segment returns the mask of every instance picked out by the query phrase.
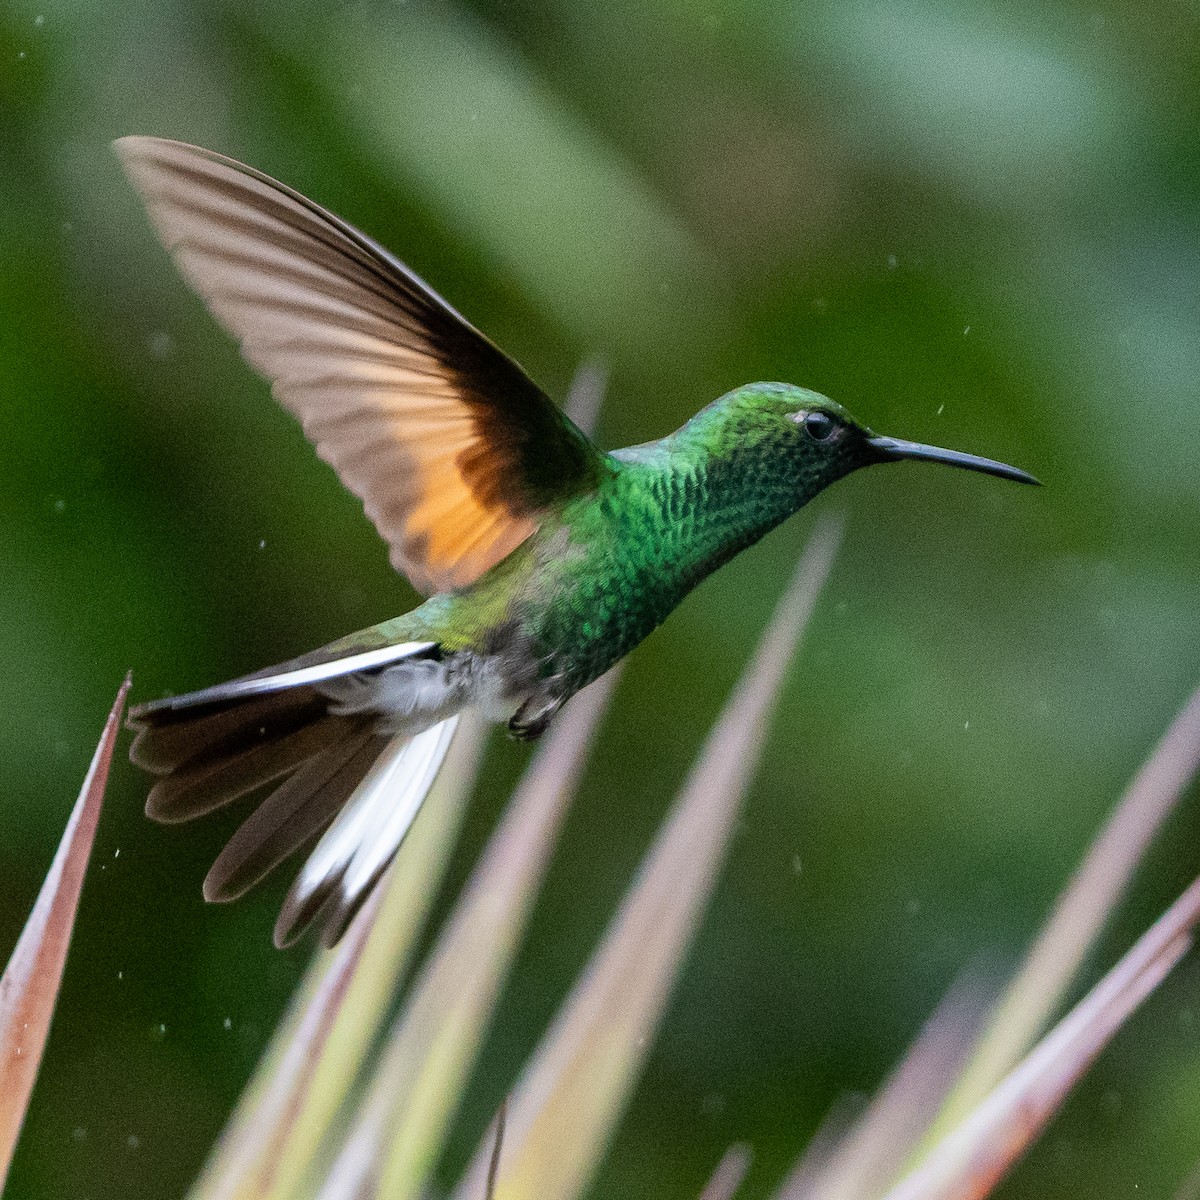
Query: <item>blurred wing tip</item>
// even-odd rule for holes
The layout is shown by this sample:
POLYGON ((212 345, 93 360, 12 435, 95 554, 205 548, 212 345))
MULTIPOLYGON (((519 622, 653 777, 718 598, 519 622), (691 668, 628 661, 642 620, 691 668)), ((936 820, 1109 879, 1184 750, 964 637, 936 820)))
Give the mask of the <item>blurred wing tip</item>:
POLYGON ((132 134, 114 139, 111 144, 119 159, 123 162, 134 161, 174 154, 196 155, 210 159, 220 157, 213 152, 198 146, 177 140, 150 135, 132 134))
POLYGON ((128 135, 114 140, 111 144, 114 152, 127 177, 139 192, 143 191, 146 180, 145 175, 148 170, 161 166, 172 150, 204 154, 199 148, 159 138, 142 135, 128 135))

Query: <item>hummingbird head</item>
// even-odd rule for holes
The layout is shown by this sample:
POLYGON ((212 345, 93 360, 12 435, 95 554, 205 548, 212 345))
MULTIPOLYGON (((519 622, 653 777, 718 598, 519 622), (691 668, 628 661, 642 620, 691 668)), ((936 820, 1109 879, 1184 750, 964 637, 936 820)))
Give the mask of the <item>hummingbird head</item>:
POLYGON ((1040 481, 1020 469, 997 461, 949 449, 878 435, 857 421, 843 406, 816 392, 787 384, 761 383, 735 390, 710 407, 720 412, 721 422, 744 449, 786 459, 803 501, 850 472, 864 466, 907 459, 941 463, 1034 485, 1040 481))

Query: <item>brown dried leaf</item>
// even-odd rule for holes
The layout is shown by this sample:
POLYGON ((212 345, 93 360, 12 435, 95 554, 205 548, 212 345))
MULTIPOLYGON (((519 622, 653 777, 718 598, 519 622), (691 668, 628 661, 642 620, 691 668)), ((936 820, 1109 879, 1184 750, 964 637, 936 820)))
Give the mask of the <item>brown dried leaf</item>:
POLYGON ((81 892, 100 812, 121 716, 130 683, 128 676, 119 690, 101 736, 79 796, 32 911, 0 981, 0 1187, 1 1191, 30 1098, 53 1016, 81 892))

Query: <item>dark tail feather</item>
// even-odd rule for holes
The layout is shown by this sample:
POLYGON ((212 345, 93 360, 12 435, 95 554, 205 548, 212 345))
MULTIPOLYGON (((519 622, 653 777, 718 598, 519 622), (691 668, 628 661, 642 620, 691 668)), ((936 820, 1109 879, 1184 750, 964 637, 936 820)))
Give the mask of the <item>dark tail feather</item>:
POLYGON ((147 798, 146 813, 157 822, 172 823, 194 819, 289 775, 307 762, 361 729, 363 721, 344 717, 323 716, 293 731, 223 757, 216 753, 206 753, 198 763, 190 760, 153 786, 147 798))
POLYGON ((211 868, 204 882, 205 899, 216 902, 230 901, 240 897, 301 846, 325 829, 386 745, 386 738, 362 730, 333 744, 306 763, 264 801, 239 828, 211 868))
POLYGON ((131 711, 129 725, 137 733, 129 754, 133 763, 154 774, 163 776, 183 768, 196 769, 208 762, 225 759, 305 727, 326 714, 327 701, 313 689, 305 687, 258 696, 243 697, 191 707, 168 707, 162 704, 143 705, 131 711))
POLYGON ((385 747, 389 737, 374 733, 373 715, 329 715, 326 700, 309 688, 297 688, 256 697, 238 697, 214 704, 183 707, 148 706, 132 711, 130 723, 138 732, 130 755, 136 763, 162 776, 152 787, 147 802, 147 815, 167 823, 190 820, 273 783, 278 784, 242 824, 217 859, 204 882, 204 896, 210 902, 236 899, 329 825, 385 747))
POLYGON ((387 740, 371 734, 372 717, 329 715, 326 700, 309 688, 298 688, 257 697, 239 697, 193 708, 150 705, 132 711, 129 724, 138 731, 130 754, 135 763, 161 776, 149 790, 146 814, 160 823, 189 821, 276 782, 282 781, 242 825, 212 868, 205 883, 205 898, 227 900, 241 894, 331 820, 387 740))
POLYGON ((457 718, 448 718, 410 737, 378 733, 378 713, 330 713, 331 700, 320 691, 337 678, 395 669, 405 657, 421 661, 437 648, 427 642, 383 646, 334 659, 323 651, 241 680, 132 709, 128 724, 137 733, 130 752, 133 762, 160 777, 149 792, 147 814, 160 822, 188 821, 249 794, 273 788, 228 843, 205 879, 204 892, 208 900, 231 900, 242 894, 297 849, 327 830, 333 842, 319 841, 287 899, 276 933, 277 944, 294 939, 321 909, 324 942, 332 945, 389 863, 439 769, 457 718), (356 815, 352 822, 336 820, 364 780, 372 785, 350 805, 356 815), (373 776, 370 770, 383 755, 386 770, 373 776))

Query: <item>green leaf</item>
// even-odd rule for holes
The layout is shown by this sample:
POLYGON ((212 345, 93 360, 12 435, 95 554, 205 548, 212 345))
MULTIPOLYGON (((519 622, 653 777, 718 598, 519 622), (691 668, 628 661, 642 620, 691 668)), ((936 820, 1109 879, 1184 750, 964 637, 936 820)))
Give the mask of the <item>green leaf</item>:
MULTIPOLYGON (((572 1200, 588 1185, 634 1083, 715 880, 792 653, 831 566, 840 538, 840 522, 820 522, 771 624, 714 729, 684 789, 605 936, 511 1096, 496 1200, 572 1200)), ((471 1200, 483 1194, 490 1147, 482 1147, 455 1196, 471 1200)))
POLYGON ((118 691, 80 793, 35 904, 0 981, 0 1191, 3 1186, 35 1082, 56 1003, 81 892, 101 808, 124 703, 131 682, 128 676, 118 691))
POLYGON ((514 957, 557 836, 596 730, 620 673, 616 669, 583 691, 552 727, 485 850, 391 1032, 345 1146, 318 1194, 330 1198, 381 1196, 401 1200, 421 1194, 492 1013, 498 992, 514 957))

